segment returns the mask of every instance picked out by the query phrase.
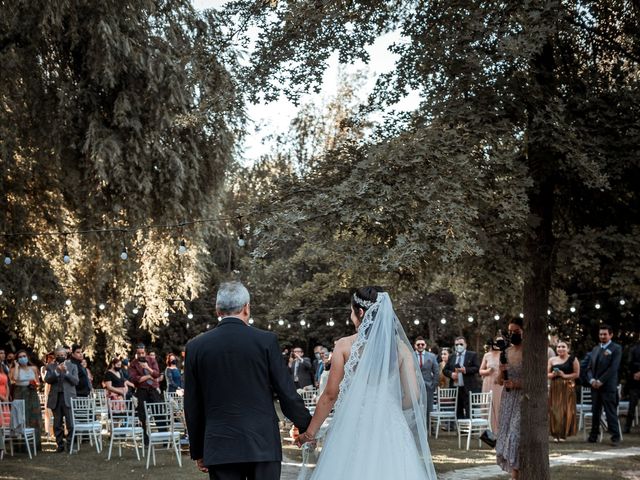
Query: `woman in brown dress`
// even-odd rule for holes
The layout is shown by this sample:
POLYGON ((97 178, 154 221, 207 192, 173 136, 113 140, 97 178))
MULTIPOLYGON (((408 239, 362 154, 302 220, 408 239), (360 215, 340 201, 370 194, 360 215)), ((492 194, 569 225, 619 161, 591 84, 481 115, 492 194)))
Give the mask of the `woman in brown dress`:
POLYGON ((549 404, 549 419, 550 435, 557 441, 563 441, 568 437, 575 435, 577 431, 575 379, 580 375, 580 365, 578 359, 574 356, 569 354, 569 346, 567 342, 559 341, 556 348, 557 355, 548 360, 548 377, 550 381, 549 404))

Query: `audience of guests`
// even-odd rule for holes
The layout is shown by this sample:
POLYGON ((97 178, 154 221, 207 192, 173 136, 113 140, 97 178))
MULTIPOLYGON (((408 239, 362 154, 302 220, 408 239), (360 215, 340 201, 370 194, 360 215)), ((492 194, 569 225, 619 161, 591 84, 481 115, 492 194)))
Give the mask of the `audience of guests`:
POLYGON ((549 423, 550 435, 557 441, 565 441, 567 437, 575 435, 577 430, 576 396, 575 381, 580 376, 580 364, 576 357, 570 354, 569 344, 564 341, 558 341, 556 345, 557 356, 550 358, 548 362, 548 377, 550 381, 549 400, 549 423))
POLYGON ((496 449, 496 457, 497 463, 503 471, 511 474, 512 479, 518 479, 520 464, 519 448, 520 440, 522 388, 523 373, 522 363, 523 322, 521 318, 515 318, 508 324, 508 329, 511 345, 506 351, 508 364, 500 364, 500 374, 497 381, 504 387, 501 397, 501 402, 499 414, 499 422, 496 449))
MULTIPOLYGON (((498 383, 498 379, 500 372, 500 350, 495 347, 490 347, 489 351, 484 356, 479 371, 479 373, 483 380, 482 387, 482 392, 492 392, 491 430, 497 435, 499 425, 499 415, 501 396, 503 387, 498 383)), ((504 340, 502 336, 497 336, 494 340, 494 344, 504 340)))

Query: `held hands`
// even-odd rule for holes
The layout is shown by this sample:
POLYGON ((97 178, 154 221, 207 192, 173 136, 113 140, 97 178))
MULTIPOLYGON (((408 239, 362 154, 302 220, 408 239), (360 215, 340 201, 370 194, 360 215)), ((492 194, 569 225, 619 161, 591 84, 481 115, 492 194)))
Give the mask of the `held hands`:
POLYGON ((301 448, 303 444, 311 442, 315 445, 316 441, 315 436, 310 434, 307 432, 304 433, 299 435, 294 439, 293 443, 300 448, 301 448))

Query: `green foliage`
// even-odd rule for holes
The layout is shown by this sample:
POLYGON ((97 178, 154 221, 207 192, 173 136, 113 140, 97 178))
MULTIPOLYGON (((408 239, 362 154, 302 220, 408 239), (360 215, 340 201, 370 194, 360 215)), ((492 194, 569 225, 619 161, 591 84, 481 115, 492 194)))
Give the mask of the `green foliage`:
MULTIPOLYGON (((138 1, 4 2, 0 28, 0 60, 3 72, 0 78, 0 227, 7 233, 54 231, 59 232, 110 228, 126 230, 141 225, 173 223, 219 215, 217 198, 231 157, 241 114, 231 69, 235 68, 233 56, 224 44, 219 19, 214 12, 198 15, 186 0, 138 1)), ((63 341, 78 340, 91 347, 98 334, 107 334, 106 347, 112 352, 125 351, 128 340, 125 334, 134 305, 145 305, 141 328, 153 333, 162 322, 167 298, 189 297, 202 288, 213 266, 206 250, 207 241, 219 228, 214 222, 182 231, 136 230, 123 233, 56 236, 2 236, 0 248, 13 254, 14 262, 0 269, 0 283, 5 294, 0 299, 3 328, 42 352, 63 341), (179 256, 174 253, 181 238, 189 239, 188 254, 179 256), (130 251, 130 259, 123 263, 118 256, 124 244, 130 251), (65 246, 73 260, 68 266, 60 261, 65 246), (42 299, 35 303, 27 299, 35 291, 42 299), (107 303, 104 312, 95 308, 99 302, 107 303), (68 296, 73 302, 70 308, 63 304, 68 296)))

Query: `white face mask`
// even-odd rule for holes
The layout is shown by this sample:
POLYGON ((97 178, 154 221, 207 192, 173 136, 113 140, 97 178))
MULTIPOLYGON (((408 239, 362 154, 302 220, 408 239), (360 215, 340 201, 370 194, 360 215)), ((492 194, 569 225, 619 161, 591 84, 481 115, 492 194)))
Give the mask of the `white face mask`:
POLYGON ((461 354, 462 353, 465 351, 465 347, 461 345, 455 347, 457 352, 461 354))

